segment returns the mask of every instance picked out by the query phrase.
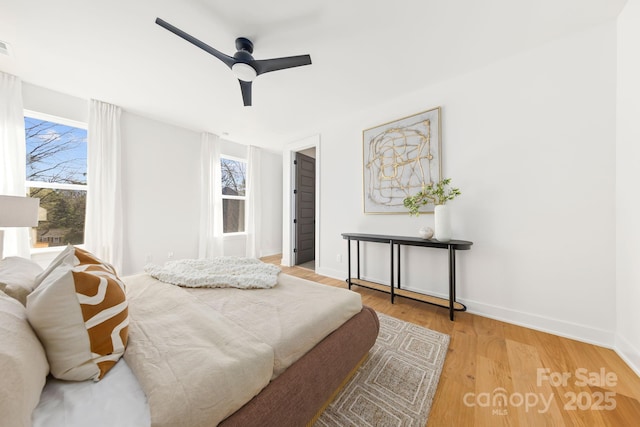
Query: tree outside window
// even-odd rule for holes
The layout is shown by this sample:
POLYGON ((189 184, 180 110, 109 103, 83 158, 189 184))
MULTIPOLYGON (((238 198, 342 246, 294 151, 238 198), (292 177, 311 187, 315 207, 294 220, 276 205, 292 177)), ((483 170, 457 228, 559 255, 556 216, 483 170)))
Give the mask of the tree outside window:
POLYGON ((86 125, 67 121, 63 119, 42 116, 37 113, 26 112, 25 117, 27 195, 40 198, 39 226, 32 230, 32 247, 38 248, 71 244, 75 245, 84 243, 84 233, 87 187, 87 134, 86 125))
POLYGON ((246 178, 246 161, 227 157, 221 157, 221 176, 222 190, 223 212, 223 233, 230 233, 245 232, 246 178))

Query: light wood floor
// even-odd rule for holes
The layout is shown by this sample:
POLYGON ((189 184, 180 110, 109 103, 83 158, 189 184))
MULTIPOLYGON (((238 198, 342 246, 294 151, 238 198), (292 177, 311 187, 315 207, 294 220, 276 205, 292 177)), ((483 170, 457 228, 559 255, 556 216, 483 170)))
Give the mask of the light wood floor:
MULTIPOLYGON (((467 313, 456 313, 456 321, 450 322, 447 309, 397 297, 394 305, 390 304, 388 294, 353 286, 354 290, 362 295, 363 303, 382 313, 450 335, 450 345, 429 418, 427 427, 456 426, 609 426, 622 427, 640 426, 640 379, 612 350, 564 338, 467 313), (499 406, 501 395, 507 399, 506 405, 499 406)), ((318 275, 310 270, 298 267, 281 267, 284 273, 329 285, 347 288, 345 282, 318 275)), ((263 261, 279 265, 281 256, 263 257, 263 261)))

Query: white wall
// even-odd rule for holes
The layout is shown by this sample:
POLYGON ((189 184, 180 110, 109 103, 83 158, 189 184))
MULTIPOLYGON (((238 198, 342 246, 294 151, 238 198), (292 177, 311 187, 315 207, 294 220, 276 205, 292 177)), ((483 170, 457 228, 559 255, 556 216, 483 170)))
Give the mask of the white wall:
POLYGON ((640 202, 637 195, 637 185, 640 180, 640 171, 637 166, 640 156, 640 129, 637 124, 640 113, 640 58, 637 54, 640 50, 640 2, 636 0, 629 0, 618 20, 618 103, 616 184, 617 240, 617 299, 617 323, 616 346, 618 352, 634 369, 640 375, 640 292, 640 264, 637 259, 640 252, 640 202))
POLYGON ((282 154, 278 152, 272 152, 264 149, 262 150, 261 177, 261 186, 263 190, 261 196, 262 209, 261 224, 262 237, 261 238, 261 251, 260 256, 264 256, 277 254, 281 254, 283 250, 282 239, 283 234, 282 223, 282 213, 283 197, 282 190, 283 186, 282 163, 282 154))
MULTIPOLYGON (((462 196, 453 202, 454 237, 475 242, 470 252, 458 252, 458 296, 472 312, 609 346, 613 345, 615 322, 615 183, 616 27, 614 21, 520 54, 356 114, 322 131, 321 256, 320 273, 346 279, 346 244, 340 235, 343 231, 414 235, 422 224, 434 227, 432 214, 411 218, 407 215, 364 215, 362 205, 362 129, 441 105, 443 117, 443 175, 462 189, 462 196)), ((446 252, 432 249, 408 248, 404 256, 405 286, 444 295, 447 291, 446 252)), ((365 276, 388 283, 388 247, 369 243, 363 250, 365 276)))
POLYGON ((142 267, 148 262, 161 263, 167 260, 171 251, 174 259, 198 257, 199 207, 200 134, 125 112, 122 116, 122 170, 124 217, 124 252, 123 275, 142 271, 142 267))
MULTIPOLYGON (((124 260, 122 273, 126 275, 140 272, 147 262, 161 263, 167 260, 170 253, 174 259, 185 258, 194 258, 198 256, 200 159, 200 133, 164 123, 124 111, 122 115, 124 235, 124 260)), ((282 219, 282 162, 280 154, 263 150, 262 169, 262 193, 263 213, 261 226, 264 233, 262 240, 262 255, 281 253, 282 219)), ((24 105, 26 109, 83 122, 87 122, 88 104, 85 100, 40 87, 24 83, 23 88, 24 105)), ((245 236, 234 236, 225 241, 225 255, 245 255, 245 236)), ((223 154, 246 158, 246 146, 224 140, 220 149, 223 154)), ((46 253, 33 258, 46 267, 56 253, 46 253)))
POLYGON ((88 101, 27 83, 22 82, 23 102, 25 109, 86 123, 88 120, 88 101))

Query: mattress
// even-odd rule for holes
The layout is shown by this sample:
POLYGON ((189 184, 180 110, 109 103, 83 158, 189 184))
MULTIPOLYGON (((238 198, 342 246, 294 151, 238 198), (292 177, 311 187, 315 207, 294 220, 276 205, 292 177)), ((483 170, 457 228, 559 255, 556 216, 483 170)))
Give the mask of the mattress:
POLYGON ((213 292, 209 289, 185 289, 190 293, 218 312, 274 349, 274 369, 272 380, 330 333, 362 310, 361 295, 344 289, 332 287, 281 273, 278 277, 278 285, 270 289, 262 289, 244 290, 231 288, 217 289, 213 292))
MULTIPOLYGON (((321 341, 362 309, 360 296, 344 289, 334 288, 286 275, 280 273, 278 285, 270 289, 243 290, 235 289, 191 289, 183 291, 189 294, 189 299, 195 298, 255 338, 273 348, 274 357, 272 379, 277 377, 321 341)), ((131 426, 142 427, 151 425, 150 407, 144 392, 125 360, 121 360, 101 382, 68 383, 52 379, 48 381, 33 417, 34 427, 47 426, 131 426)), ((138 275, 125 278, 128 287, 134 289, 169 286, 146 275, 138 275)))

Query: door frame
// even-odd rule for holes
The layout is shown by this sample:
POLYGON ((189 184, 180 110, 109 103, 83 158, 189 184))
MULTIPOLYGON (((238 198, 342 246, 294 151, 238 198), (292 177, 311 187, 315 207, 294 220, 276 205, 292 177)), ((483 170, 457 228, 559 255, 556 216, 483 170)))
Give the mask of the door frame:
POLYGON ((283 218, 282 257, 281 264, 284 266, 293 266, 295 261, 294 251, 295 243, 295 231, 293 221, 295 214, 295 205, 293 197, 293 192, 295 185, 295 169, 294 161, 296 152, 315 147, 316 153, 315 202, 315 250, 316 270, 320 264, 320 205, 319 201, 320 197, 320 176, 321 172, 320 135, 318 134, 297 141, 286 145, 283 151, 283 218))

